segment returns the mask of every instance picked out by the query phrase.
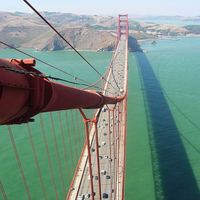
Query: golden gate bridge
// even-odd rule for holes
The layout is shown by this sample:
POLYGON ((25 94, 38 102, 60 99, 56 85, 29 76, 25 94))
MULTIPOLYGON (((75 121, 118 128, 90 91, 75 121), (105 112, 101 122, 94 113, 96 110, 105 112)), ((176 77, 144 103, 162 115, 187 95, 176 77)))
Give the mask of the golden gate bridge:
MULTIPOLYGON (((74 77, 75 88, 49 80, 57 78, 46 76, 34 67, 37 61, 44 62, 25 53, 34 59, 0 59, 0 122, 4 134, 9 135, 10 143, 14 153, 8 158, 2 158, 0 162, 8 162, 11 168, 10 175, 13 178, 12 185, 16 185, 15 188, 21 187, 20 195, 28 199, 86 199, 124 199, 125 183, 126 139, 127 92, 128 60, 128 15, 118 15, 118 26, 115 49, 113 54, 113 58, 107 71, 96 83, 91 85, 86 82, 82 85, 88 85, 83 89, 77 89, 79 79, 74 77), (42 150, 46 152, 46 156, 42 156, 42 161, 35 138, 35 134, 41 135, 39 139, 44 141, 42 150), (29 139, 28 148, 16 139, 16 134, 25 134, 29 139), (37 183, 32 183, 32 175, 37 176, 37 183), (35 126, 40 126, 40 132, 34 132, 35 126), (30 167, 24 159, 31 163, 32 170, 26 170, 30 167), (38 119, 39 123, 34 122, 33 115, 38 119), (44 171, 41 167, 42 165, 48 172, 44 171), (20 174, 16 179, 15 174, 20 174), (50 136, 49 132, 54 134, 50 136)), ((0 180, 1 191, 3 199, 9 199, 15 197, 10 190, 14 188, 6 181, 5 177, 0 180)), ((29 4, 36 13, 38 12, 29 4)), ((13 48, 5 43, 1 42, 3 44, 13 48)), ((2 148, 1 153, 6 149, 2 148)), ((88 61, 83 57, 86 62, 88 61)), ((94 68, 97 73, 99 72, 94 68)), ((81 54, 75 50, 81 56, 81 54)))

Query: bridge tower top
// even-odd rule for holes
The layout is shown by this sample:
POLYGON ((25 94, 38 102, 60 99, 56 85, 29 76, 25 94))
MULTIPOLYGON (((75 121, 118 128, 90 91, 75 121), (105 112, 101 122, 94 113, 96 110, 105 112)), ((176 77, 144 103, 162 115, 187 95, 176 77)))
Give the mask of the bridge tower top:
POLYGON ((128 40, 129 31, 128 26, 128 15, 118 15, 118 34, 117 32, 118 42, 121 36, 122 35, 126 35, 126 39, 128 40))

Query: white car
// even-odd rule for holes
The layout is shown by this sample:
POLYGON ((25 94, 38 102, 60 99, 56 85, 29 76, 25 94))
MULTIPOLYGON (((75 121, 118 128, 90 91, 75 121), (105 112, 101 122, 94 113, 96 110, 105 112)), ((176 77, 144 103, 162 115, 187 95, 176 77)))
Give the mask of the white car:
POLYGON ((107 109, 104 107, 102 108, 102 112, 106 112, 107 109))
MULTIPOLYGON (((90 174, 88 177, 89 181, 90 179, 90 174)), ((93 176, 92 177, 93 179, 93 176)))
POLYGON ((86 199, 90 198, 90 194, 86 194, 85 197, 86 199))
POLYGON ((103 147, 105 144, 106 146, 106 142, 102 142, 103 147))
POLYGON ((104 175, 106 174, 106 171, 105 170, 101 170, 101 174, 104 175))
POLYGON ((84 195, 79 195, 77 200, 84 200, 84 195))

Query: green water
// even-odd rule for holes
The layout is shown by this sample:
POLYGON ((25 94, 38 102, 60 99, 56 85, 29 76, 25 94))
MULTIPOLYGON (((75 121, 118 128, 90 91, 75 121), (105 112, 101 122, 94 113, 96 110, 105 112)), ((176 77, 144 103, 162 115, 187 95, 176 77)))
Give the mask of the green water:
POLYGON ((129 73, 128 108, 127 164, 126 169, 126 199, 199 199, 200 177, 200 128, 200 113, 200 87, 198 83, 200 79, 200 42, 199 38, 180 38, 180 41, 159 40, 156 45, 151 45, 149 41, 145 42, 142 47, 148 51, 148 54, 132 53, 129 56, 129 73), (141 72, 140 71, 142 66, 148 66, 141 72), (194 197, 189 193, 195 193, 194 197), (173 154, 178 156, 174 158, 173 154), (147 73, 145 76, 145 69, 147 73), (182 165, 185 166, 184 170, 182 165), (159 104, 165 104, 165 106, 159 104))
MULTIPOLYGON (((81 152, 85 139, 83 120, 80 116, 80 114, 75 110, 67 112, 69 128, 69 132, 66 125, 67 123, 65 112, 61 112, 61 117, 62 127, 61 126, 59 120, 59 116, 57 112, 53 113, 55 134, 57 143, 55 143, 54 135, 49 113, 42 115, 45 134, 45 141, 42 131, 42 127, 40 121, 39 116, 34 117, 36 122, 30 123, 32 138, 40 170, 47 199, 56 199, 52 178, 52 174, 53 174, 55 181, 55 185, 58 197, 58 199, 65 199, 59 167, 59 163, 57 157, 56 146, 57 144, 60 160, 60 165, 64 179, 65 193, 68 193, 70 185, 68 179, 67 165, 65 159, 67 155, 70 178, 70 183, 71 183, 81 152), (52 169, 52 173, 50 169, 45 144, 47 144, 52 169), (60 128, 63 128, 64 135, 65 151, 60 128), (69 136, 71 143, 71 150, 70 149, 69 136), (79 126, 76 125, 78 120, 79 126)), ((24 200, 28 199, 20 171, 9 134, 8 130, 6 126, 0 126, 0 150, 1 154, 0 161, 0 179, 8 199, 15 199, 24 200)), ((12 125, 11 128, 12 133, 22 167, 23 173, 32 199, 44 199, 44 197, 35 161, 27 127, 24 123, 23 125, 12 125)), ((89 68, 87 64, 82 60, 72 51, 48 52, 36 52, 32 50, 24 50, 28 53, 75 76, 92 84, 100 78, 98 74, 89 68)), ((104 74, 110 63, 112 56, 112 52, 81 52, 98 71, 102 74, 104 74)), ((45 74, 65 79, 70 81, 74 81, 73 77, 72 77, 50 68, 41 63, 37 62, 37 68, 45 74)), ((28 57, 11 50, 2 50, 0 53, 0 57, 7 58, 26 58, 28 57)), ((93 118, 94 110, 90 111, 85 111, 86 117, 93 118)), ((0 193, 0 199, 3 199, 2 193, 0 193)))
MULTIPOLYGON (((127 137, 126 172, 125 199, 129 200, 180 199, 199 199, 200 177, 200 119, 200 87, 199 83, 200 77, 200 42, 199 38, 179 38, 179 41, 165 40, 159 40, 156 45, 151 45, 149 41, 143 43, 142 47, 148 51, 148 54, 134 53, 129 53, 128 104, 128 124, 127 137), (193 194, 196 196, 191 196, 188 192, 193 194)), ((10 138, 6 127, 0 126, 0 150, 1 154, 0 161, 0 178, 6 192, 8 199, 27 199, 26 192, 22 181, 21 176, 10 138)), ((27 182, 30 189, 32 199, 36 199, 37 195, 43 196, 39 178, 35 164, 30 141, 26 125, 20 126, 11 126, 14 138, 27 182)), ((99 79, 99 76, 94 72, 72 52, 65 51, 53 52, 35 52, 31 50, 26 51, 34 56, 58 67, 76 76, 92 83, 99 79)), ((55 199, 54 189, 49 168, 45 167, 48 163, 39 117, 36 117, 36 122, 30 124, 32 132, 33 142, 35 146, 37 156, 48 199, 55 199)), ((64 199, 60 175, 55 169, 59 169, 52 130, 49 126, 50 123, 44 114, 43 118, 49 151, 59 199, 64 199)), ((106 71, 112 57, 112 53, 104 52, 82 52, 87 59, 102 73, 106 71)), ((64 78, 71 81, 74 79, 39 63, 37 65, 38 69, 46 74, 64 78)), ((1 50, 0 57, 9 58, 25 58, 26 56, 17 53, 11 50, 1 50)), ((82 146, 84 139, 81 132, 73 138, 72 127, 70 128, 71 139, 76 142, 82 146)), ((64 160, 63 148, 61 135, 56 134, 60 158, 64 160)), ((68 137, 69 136, 65 135, 66 148, 68 157, 71 158, 69 146, 68 137)), ((61 161, 61 166, 63 170, 64 176, 67 177, 67 172, 65 162, 61 161)), ((74 164, 77 164, 76 150, 73 149, 74 164)), ((64 182, 67 194, 68 191, 68 180, 66 177, 64 182)), ((57 134, 61 128, 58 123, 54 128, 57 134)), ((70 174, 73 174, 73 166, 69 162, 70 174)), ((65 125, 65 116, 62 112, 62 121, 65 125)), ((80 155, 80 150, 77 148, 77 154, 80 155)), ((53 118, 59 118, 56 113, 53 118)), ((77 118, 74 112, 72 117, 77 118)), ((1 192, 0 199, 3 199, 1 192)))

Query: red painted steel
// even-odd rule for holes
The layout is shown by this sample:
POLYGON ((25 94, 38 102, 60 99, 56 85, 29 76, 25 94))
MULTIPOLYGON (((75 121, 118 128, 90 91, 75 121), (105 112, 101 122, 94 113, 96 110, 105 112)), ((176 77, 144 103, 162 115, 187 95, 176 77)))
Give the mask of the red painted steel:
MULTIPOLYGON (((21 74, 1 68, 0 69, 0 124, 13 124, 31 121, 31 117, 41 112, 45 112, 78 108, 84 119, 85 127, 86 139, 75 173, 77 173, 84 150, 87 145, 89 166, 91 165, 90 147, 89 138, 89 132, 88 123, 90 122, 95 123, 95 131, 97 164, 99 181, 99 195, 101 200, 101 189, 100 172, 98 154, 98 145, 97 122, 101 109, 97 115, 94 115, 93 119, 87 119, 81 108, 103 108, 103 105, 107 105, 109 114, 109 142, 111 145, 110 132, 110 113, 112 110, 113 120, 113 132, 112 136, 114 142, 113 150, 114 156, 114 164, 113 185, 116 192, 117 184, 119 189, 119 183, 117 183, 119 170, 119 141, 114 140, 116 137, 120 138, 121 132, 119 126, 114 129, 114 125, 117 120, 119 120, 119 106, 117 106, 118 110, 118 118, 116 119, 114 111, 115 107, 118 102, 122 102, 122 110, 124 122, 124 126, 123 130, 124 136, 124 148, 123 167, 122 171, 123 175, 122 182, 122 195, 121 199, 124 199, 125 181, 126 139, 126 128, 127 124, 126 120, 127 110, 127 82, 126 80, 123 96, 119 97, 108 97, 94 91, 86 91, 49 81, 47 78, 40 78, 33 74, 21 74), (108 104, 114 104, 113 109, 109 109, 108 104), (115 162, 115 156, 117 156, 117 160, 115 162), (115 130, 117 131, 117 135, 115 135, 115 130)), ((29 59, 24 60, 18 59, 12 59, 6 60, 0 58, 0 66, 5 66, 11 69, 20 70, 24 72, 34 72, 35 74, 42 75, 42 73, 34 68, 35 64, 35 59, 29 59)), ((126 35, 127 43, 128 45, 128 15, 119 15, 118 26, 117 43, 119 42, 121 35, 126 35)), ((94 200, 94 192, 92 174, 92 169, 89 167, 91 190, 91 196, 94 200)), ((111 158, 111 147, 109 144, 109 152, 111 158)), ((71 186, 73 185, 76 176, 74 176, 71 186)), ((126 55, 126 63, 128 60, 128 55, 126 55)), ((70 194, 70 190, 67 197, 68 200, 70 194)), ((54 182, 55 193, 57 194, 56 190, 54 182)), ((126 72, 126 76, 125 81, 128 77, 126 72)), ((114 199, 117 197, 115 192, 114 199)), ((59 155, 57 155, 57 156, 59 160, 59 155)), ((111 183, 111 189, 112 187, 112 181, 111 183)), ((73 188, 69 189, 73 191, 73 188)), ((119 192, 118 197, 119 199, 119 192)))
MULTIPOLYGON (((52 82, 45 78, 40 78, 34 75, 26 74, 20 74, 10 71, 6 69, 0 68, 0 98, 1 96, 0 107, 1 112, 0 115, 0 124, 18 124, 25 123, 31 121, 31 117, 41 112, 45 112, 78 108, 101 108, 105 104, 115 104, 123 98, 125 97, 118 98, 114 97, 108 97, 94 91, 86 91, 54 82, 52 82)), ((10 69, 20 70, 24 72, 33 72, 39 75, 42 75, 42 73, 32 67, 36 64, 34 59, 24 60, 7 60, 0 58, 0 66, 4 66, 10 69)))
POLYGON ((92 167, 91 168, 92 164, 91 160, 90 147, 89 133, 88 124, 89 122, 93 122, 89 119, 87 119, 85 115, 81 109, 79 109, 79 111, 83 118, 84 119, 85 127, 86 140, 87 148, 88 155, 89 171, 90 180, 91 194, 92 200, 94 200, 94 193, 93 182, 92 167))
MULTIPOLYGON (((12 72, 2 68, 0 70, 0 111, 1 109, 0 118, 0 124, 6 124, 19 123, 28 122, 31 117, 41 111, 43 103, 48 101, 48 97, 44 100, 43 90, 45 82, 43 79, 36 78, 31 75, 24 75, 12 72)), ((10 60, 0 59, 0 66, 5 66, 12 69, 17 70, 22 70, 25 72, 31 71, 38 74, 42 74, 31 66, 35 65, 35 60, 10 60)))

